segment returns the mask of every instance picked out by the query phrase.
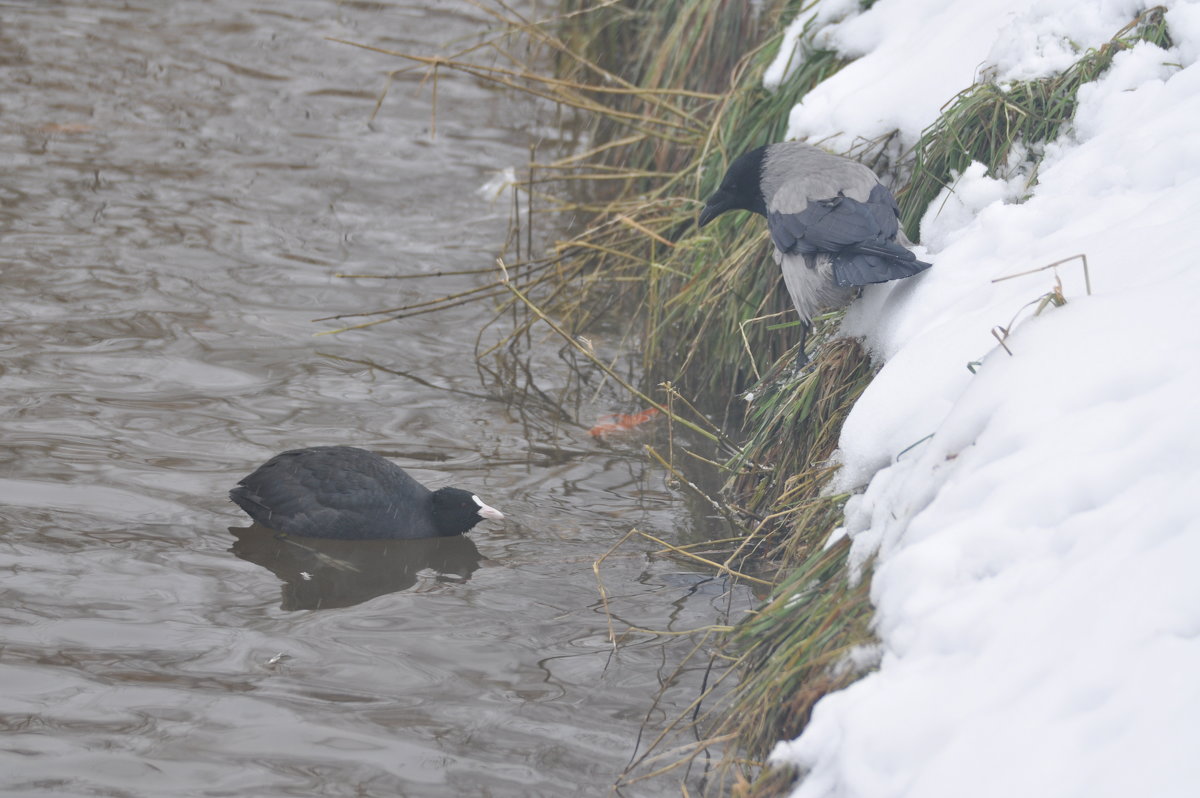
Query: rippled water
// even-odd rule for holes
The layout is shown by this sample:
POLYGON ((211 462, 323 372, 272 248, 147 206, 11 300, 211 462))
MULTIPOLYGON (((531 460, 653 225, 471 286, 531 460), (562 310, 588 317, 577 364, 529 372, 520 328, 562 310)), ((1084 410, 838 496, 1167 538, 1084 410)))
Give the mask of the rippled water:
MULTIPOLYGON (((602 795, 629 759, 642 718, 679 655, 666 637, 638 636, 613 657, 591 564, 634 524, 675 539, 697 535, 684 504, 636 452, 598 446, 580 426, 533 425, 481 385, 473 356, 476 333, 491 310, 476 304, 342 335, 313 338, 315 317, 419 302, 470 287, 485 277, 394 281, 338 279, 334 273, 432 273, 488 267, 507 229, 507 213, 474 193, 495 171, 527 159, 529 108, 468 79, 441 76, 436 137, 430 136, 430 92, 417 73, 399 76, 374 123, 367 119, 394 59, 326 41, 331 36, 417 52, 479 35, 484 17, 470 2, 203 1, 159 2, 0 3, 0 728, 0 788, 12 795, 602 795), (365 446, 393 458, 427 484, 468 486, 510 517, 441 548, 428 543, 300 544, 255 531, 225 496, 235 481, 278 450, 335 443, 365 446)), ((678 631, 714 621, 726 598, 687 569, 632 542, 605 561, 604 574, 620 622, 678 631)), ((691 700, 700 677, 690 668, 650 717, 656 723, 691 700)), ((679 794, 670 780, 637 785, 637 795, 679 794)))

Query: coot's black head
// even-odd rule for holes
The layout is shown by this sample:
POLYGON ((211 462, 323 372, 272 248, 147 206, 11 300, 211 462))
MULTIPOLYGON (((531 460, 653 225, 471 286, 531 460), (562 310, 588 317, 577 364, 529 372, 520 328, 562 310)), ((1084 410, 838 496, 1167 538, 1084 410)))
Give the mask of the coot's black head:
POLYGON ((766 146, 762 146, 743 154, 733 161, 725 174, 717 191, 706 200, 706 204, 698 219, 698 226, 702 227, 724 212, 739 209, 766 215, 766 208, 761 189, 761 179, 766 146))
POLYGON ((459 535, 469 530, 485 518, 499 520, 505 518, 501 512, 485 504, 475 495, 468 491, 456 488, 443 487, 432 494, 434 524, 439 535, 446 536, 459 535))

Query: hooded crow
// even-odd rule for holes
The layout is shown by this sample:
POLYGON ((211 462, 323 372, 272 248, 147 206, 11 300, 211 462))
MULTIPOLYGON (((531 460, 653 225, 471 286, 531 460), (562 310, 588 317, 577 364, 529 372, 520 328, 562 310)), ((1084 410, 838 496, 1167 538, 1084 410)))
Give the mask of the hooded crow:
POLYGON ((731 163, 717 191, 708 198, 697 222, 701 227, 728 210, 745 210, 764 215, 788 292, 804 325, 798 361, 805 364, 804 343, 817 310, 846 306, 861 286, 909 277, 932 265, 918 260, 906 247, 912 246, 898 226, 899 213, 894 197, 868 167, 801 142, 791 141, 761 146, 742 155, 731 163))

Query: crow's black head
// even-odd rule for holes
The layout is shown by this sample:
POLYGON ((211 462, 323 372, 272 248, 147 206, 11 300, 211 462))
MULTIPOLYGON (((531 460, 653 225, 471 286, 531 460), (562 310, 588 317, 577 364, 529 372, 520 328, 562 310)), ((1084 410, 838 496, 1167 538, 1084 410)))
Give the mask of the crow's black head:
POLYGON ((702 227, 724 212, 739 209, 766 215, 766 208, 761 189, 761 178, 766 145, 743 154, 733 161, 725 174, 717 191, 709 197, 698 219, 698 226, 702 227))

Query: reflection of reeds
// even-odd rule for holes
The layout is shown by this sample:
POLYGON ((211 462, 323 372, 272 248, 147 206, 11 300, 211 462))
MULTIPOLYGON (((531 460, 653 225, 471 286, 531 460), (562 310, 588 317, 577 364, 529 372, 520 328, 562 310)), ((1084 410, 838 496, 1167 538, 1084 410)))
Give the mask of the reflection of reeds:
MULTIPOLYGON (((505 28, 498 37, 442 57, 392 53, 426 72, 435 93, 438 73, 453 70, 537 97, 564 126, 587 134, 574 153, 532 151, 526 173, 513 184, 514 224, 494 281, 438 300, 365 313, 360 327, 474 301, 488 301, 499 311, 479 336, 478 365, 500 397, 537 408, 557 423, 575 420, 565 393, 541 388, 529 353, 546 328, 558 343, 560 356, 577 367, 576 412, 589 379, 593 396, 606 384, 665 414, 671 437, 665 456, 653 445, 645 449, 677 481, 727 520, 738 537, 705 543, 703 552, 655 539, 663 555, 703 562, 725 578, 777 583, 768 602, 730 632, 721 624, 694 630, 698 640, 664 684, 688 669, 704 672, 704 688, 682 712, 660 723, 617 782, 624 786, 667 773, 683 774, 703 760, 708 792, 763 796, 786 793, 791 776, 759 768, 773 741, 800 733, 817 699, 857 678, 845 655, 870 642, 869 567, 856 582, 847 575, 848 542, 823 547, 840 522, 846 496, 829 493, 833 456, 842 422, 874 372, 857 342, 818 335, 813 367, 790 375, 797 335, 763 226, 730 214, 697 232, 694 217, 731 158, 754 146, 782 138, 789 110, 805 92, 843 66, 838 56, 811 47, 783 88, 771 94, 761 87, 761 73, 777 48, 780 31, 810 0, 769 0, 761 4, 700 0, 560 0, 560 15, 551 20, 527 20, 501 0, 478 0, 505 28), (588 336, 605 337, 615 330, 621 344, 640 351, 640 368, 619 372, 610 352, 602 357, 588 336), (719 464, 674 438, 676 426, 718 443, 716 452, 737 452, 719 464), (575 223, 569 238, 534 254, 534 227, 543 230, 575 223), (726 478, 725 492, 706 491, 692 469, 718 472, 726 478), (738 447, 730 443, 742 422, 749 438, 738 447)), ((1161 7, 1144 12, 1110 41, 1060 76, 1004 87, 984 82, 961 93, 916 145, 911 171, 882 160, 895 157, 892 136, 856 144, 853 155, 912 177, 897 193, 910 236, 931 199, 974 159, 999 176, 1022 154, 1033 182, 1040 145, 1054 137, 1073 114, 1077 89, 1106 69, 1114 54, 1140 40, 1168 43, 1161 7)), ((672 635, 627 625, 616 631, 600 568, 623 544, 648 535, 633 529, 594 564, 614 647, 637 634, 672 635)))

